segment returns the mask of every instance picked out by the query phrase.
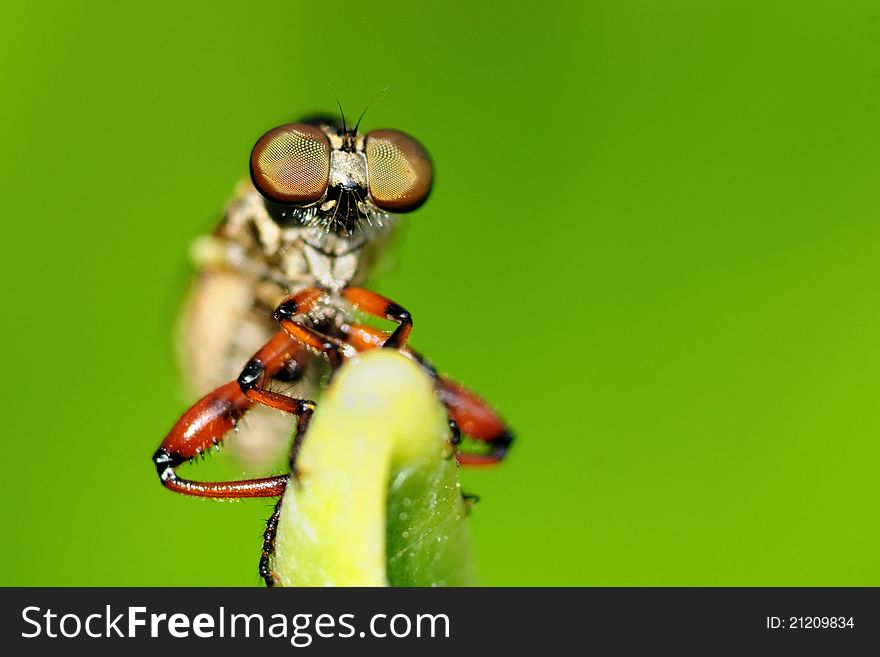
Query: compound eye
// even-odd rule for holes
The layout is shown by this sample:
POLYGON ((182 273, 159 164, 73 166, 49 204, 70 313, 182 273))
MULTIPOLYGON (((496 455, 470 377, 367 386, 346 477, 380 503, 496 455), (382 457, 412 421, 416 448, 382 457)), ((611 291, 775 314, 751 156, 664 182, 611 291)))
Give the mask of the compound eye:
POLYGON ((415 139, 401 132, 388 130, 377 130, 366 134, 365 149, 370 193, 375 204, 382 209, 398 212, 406 212, 415 209, 425 201, 430 191, 432 182, 432 166, 426 151, 415 139))
POLYGON ((272 129, 258 140, 251 154, 250 169, 253 182, 258 191, 269 200, 281 204, 308 204, 320 200, 328 187, 331 147, 328 139, 320 128, 306 124, 287 124, 272 129))

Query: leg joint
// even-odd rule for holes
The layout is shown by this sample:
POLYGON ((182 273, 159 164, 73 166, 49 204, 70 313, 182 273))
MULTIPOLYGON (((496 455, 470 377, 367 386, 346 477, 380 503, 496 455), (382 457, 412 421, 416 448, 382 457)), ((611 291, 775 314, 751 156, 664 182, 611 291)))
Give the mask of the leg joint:
POLYGON ((404 323, 412 323, 412 318, 410 313, 406 309, 394 302, 390 302, 385 309, 385 315, 390 320, 395 320, 404 323))
POLYGON ((514 441, 514 436, 509 430, 505 429, 502 433, 495 437, 490 441, 493 446, 504 448, 506 449, 510 447, 514 441))
POLYGON ((288 299, 277 306, 273 314, 274 319, 279 322, 283 320, 291 320, 298 312, 298 304, 292 299, 288 299))
POLYGON ((247 363, 238 377, 237 380, 242 392, 245 393, 256 385, 263 377, 265 373, 265 368, 262 362, 257 359, 252 359, 247 363))
POLYGON ((177 477, 173 469, 184 461, 179 456, 175 456, 163 448, 159 448, 152 457, 158 476, 162 482, 170 481, 177 477))

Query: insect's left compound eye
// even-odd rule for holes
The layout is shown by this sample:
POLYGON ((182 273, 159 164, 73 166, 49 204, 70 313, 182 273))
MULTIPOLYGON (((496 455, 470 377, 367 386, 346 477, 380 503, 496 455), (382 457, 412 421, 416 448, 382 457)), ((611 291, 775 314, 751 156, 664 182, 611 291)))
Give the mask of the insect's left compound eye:
POLYGON ((365 149, 370 193, 376 205, 382 209, 398 212, 406 212, 415 209, 425 201, 430 191, 432 182, 432 165, 424 148, 413 138, 401 132, 388 130, 377 130, 366 134, 365 149))
POLYGON ((325 194, 329 179, 331 145, 326 136, 319 128, 306 124, 288 124, 277 127, 263 135, 256 144, 251 154, 250 167, 252 180, 258 191, 269 200, 277 203, 299 205, 317 202, 325 194))

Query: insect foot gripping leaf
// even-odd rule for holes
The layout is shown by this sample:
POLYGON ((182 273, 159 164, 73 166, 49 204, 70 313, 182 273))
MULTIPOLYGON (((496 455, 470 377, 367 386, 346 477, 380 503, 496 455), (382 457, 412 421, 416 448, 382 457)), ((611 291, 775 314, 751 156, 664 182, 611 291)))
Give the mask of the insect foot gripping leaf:
POLYGON ((431 379, 412 361, 392 350, 374 350, 341 367, 322 399, 312 420, 297 460, 300 482, 289 485, 284 496, 276 541, 275 572, 283 586, 458 586, 474 584, 469 538, 465 521, 466 509, 458 484, 456 463, 449 444, 450 433, 445 410, 437 399, 431 379))

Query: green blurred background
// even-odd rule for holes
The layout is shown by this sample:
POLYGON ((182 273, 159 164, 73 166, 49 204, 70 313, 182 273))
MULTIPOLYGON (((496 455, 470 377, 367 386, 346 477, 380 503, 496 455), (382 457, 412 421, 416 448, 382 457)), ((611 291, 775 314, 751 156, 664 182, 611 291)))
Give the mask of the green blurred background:
MULTIPOLYGON (((483 496, 471 520, 482 583, 493 585, 880 585, 880 298, 880 197, 880 6, 875 2, 607 2, 518 7, 514 4, 369 2, 5 3, 0 11, 2 233, 4 456, 0 585, 257 585, 256 563, 268 502, 215 503, 177 497, 159 486, 149 457, 188 401, 182 396, 172 350, 172 326, 187 277, 188 243, 212 226, 241 176, 252 144, 264 130, 309 111, 335 109, 328 80, 353 116, 387 84, 392 88, 371 108, 363 125, 407 130, 427 144, 438 171, 433 197, 408 223, 395 267, 372 286, 410 308, 417 320, 413 343, 443 369, 491 399, 517 430, 519 441, 505 466, 464 474, 464 487, 483 496)), ((238 472, 220 455, 203 472, 238 472)))

